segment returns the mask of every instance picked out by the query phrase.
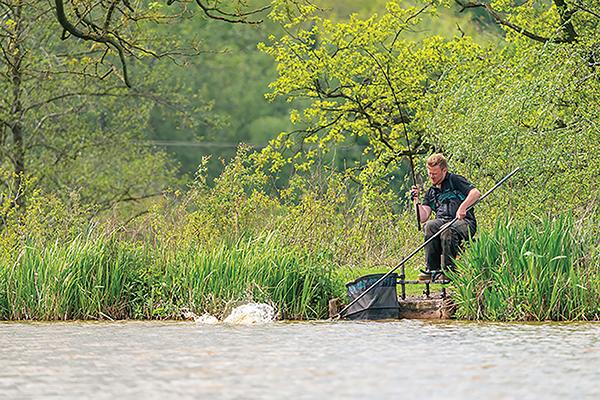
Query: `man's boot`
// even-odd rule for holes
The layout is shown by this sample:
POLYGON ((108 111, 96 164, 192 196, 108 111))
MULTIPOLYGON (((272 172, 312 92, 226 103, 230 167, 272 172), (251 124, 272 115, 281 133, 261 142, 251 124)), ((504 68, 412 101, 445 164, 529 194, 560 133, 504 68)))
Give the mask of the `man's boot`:
POLYGON ((419 275, 418 276, 418 280, 423 282, 432 280, 432 277, 435 271, 431 271, 427 268, 426 270, 421 270, 419 275))
POLYGON ((444 252, 442 252, 440 262, 441 270, 436 273, 432 278, 435 281, 446 281, 448 280, 444 273, 446 270, 446 258, 444 252))

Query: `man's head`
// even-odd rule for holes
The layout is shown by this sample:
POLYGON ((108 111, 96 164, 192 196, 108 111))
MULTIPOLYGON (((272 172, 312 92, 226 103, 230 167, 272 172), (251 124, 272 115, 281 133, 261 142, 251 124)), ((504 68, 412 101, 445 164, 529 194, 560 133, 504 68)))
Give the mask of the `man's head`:
POLYGON ((430 180, 433 185, 440 185, 444 179, 447 173, 448 169, 447 161, 445 157, 440 153, 436 153, 429 156, 426 163, 428 174, 430 180))

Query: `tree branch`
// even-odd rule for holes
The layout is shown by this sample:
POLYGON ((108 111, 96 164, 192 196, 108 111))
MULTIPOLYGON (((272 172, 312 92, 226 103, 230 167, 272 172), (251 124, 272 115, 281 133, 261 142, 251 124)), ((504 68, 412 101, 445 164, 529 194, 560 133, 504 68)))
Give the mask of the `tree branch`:
POLYGON ((566 37, 560 38, 550 38, 541 36, 512 23, 492 8, 489 4, 474 2, 464 2, 461 0, 456 0, 454 1, 462 7, 460 12, 472 8, 484 8, 492 18, 499 24, 507 27, 522 35, 539 42, 545 43, 549 42, 556 43, 570 43, 576 40, 577 36, 570 19, 573 12, 571 11, 560 11, 559 3, 563 3, 567 7, 563 0, 554 0, 558 7, 561 20, 561 26, 566 29, 566 37))
MULTIPOLYGON (((201 0, 195 0, 197 5, 201 8, 204 14, 209 18, 226 22, 231 23, 254 24, 259 24, 263 22, 263 20, 251 21, 247 20, 246 17, 265 11, 271 8, 271 4, 245 13, 229 13, 215 6, 211 7, 205 4, 205 2, 201 0)), ((168 4, 170 4, 175 0, 169 0, 168 4)))
MULTIPOLYGON (((121 64, 122 77, 127 87, 131 87, 127 65, 126 55, 134 56, 138 51, 156 58, 178 54, 177 52, 170 52, 162 53, 153 51, 137 44, 125 34, 127 25, 149 19, 154 21, 173 17, 160 15, 150 12, 136 13, 129 0, 101 0, 94 2, 79 2, 72 0, 53 0, 57 19, 63 29, 62 40, 67 39, 69 35, 83 40, 104 44, 112 50, 116 51, 121 64), (66 9, 72 8, 73 16, 66 9), (70 20, 68 15, 72 16, 73 20, 70 20)), ((224 3, 220 0, 194 0, 194 2, 208 18, 229 23, 260 24, 263 20, 254 20, 250 18, 271 8, 271 4, 245 11, 241 10, 229 11, 219 5, 224 3)), ((177 0, 166 0, 167 5, 173 5, 177 0)), ((245 1, 238 1, 239 6, 246 6, 245 1)), ((195 55, 201 53, 197 51, 195 55)))
POLYGON ((107 35, 87 34, 75 27, 67 18, 64 8, 63 0, 55 0, 55 4, 57 15, 57 19, 63 28, 72 35, 86 41, 92 41, 109 45, 115 48, 121 62, 123 74, 123 79, 128 88, 132 86, 129 80, 126 63, 122 46, 116 41, 107 35))
POLYGON ((575 7, 576 7, 582 11, 586 12, 598 18, 600 18, 600 13, 595 12, 585 7, 578 1, 575 3, 575 7))
POLYGON ((577 34, 572 23, 572 16, 576 10, 569 9, 568 6, 564 0, 553 0, 557 7, 557 10, 559 14, 561 22, 561 26, 565 31, 566 35, 565 42, 572 42, 576 40, 577 34))

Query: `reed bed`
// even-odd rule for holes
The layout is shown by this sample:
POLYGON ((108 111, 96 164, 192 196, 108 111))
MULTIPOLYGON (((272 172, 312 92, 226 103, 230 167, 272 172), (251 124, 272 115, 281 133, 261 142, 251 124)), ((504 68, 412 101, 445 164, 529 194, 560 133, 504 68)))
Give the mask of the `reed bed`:
POLYGON ((256 239, 248 239, 210 249, 188 245, 185 249, 167 248, 115 241, 105 237, 78 239, 68 244, 58 243, 42 246, 29 245, 24 247, 16 259, 0 261, 0 319, 9 320, 31 319, 36 320, 156 318, 178 318, 184 308, 200 314, 206 312, 221 315, 240 302, 259 301, 273 304, 283 318, 300 319, 319 318, 327 316, 327 299, 337 296, 342 285, 334 273, 331 258, 325 254, 310 254, 281 246, 274 238, 266 236, 256 239))
POLYGON ((41 320, 107 318, 127 318, 129 314, 129 297, 127 291, 131 283, 144 267, 143 258, 140 250, 117 246, 107 241, 78 240, 66 244, 57 243, 40 248, 30 245, 23 248, 16 261, 10 264, 4 263, 0 267, 0 319, 37 319, 41 320))
POLYGON ((600 316, 600 269, 597 250, 597 240, 584 228, 576 229, 573 216, 562 216, 553 219, 547 218, 540 221, 514 225, 509 219, 500 219, 492 231, 484 233, 468 247, 456 263, 458 269, 452 274, 454 298, 458 305, 457 318, 505 321, 584 320, 598 320, 600 316))
POLYGON ((278 309, 281 318, 290 319, 310 319, 327 317, 329 298, 338 296, 343 285, 335 272, 332 258, 325 253, 313 254, 282 245, 270 235, 257 239, 243 239, 234 244, 225 244, 208 251, 198 251, 193 248, 177 252, 171 252, 164 257, 164 262, 154 270, 160 275, 153 280, 152 294, 157 289, 159 298, 169 299, 170 305, 178 308, 187 307, 198 312, 208 311, 213 314, 224 314, 233 305, 241 301, 255 301, 271 303, 278 309))

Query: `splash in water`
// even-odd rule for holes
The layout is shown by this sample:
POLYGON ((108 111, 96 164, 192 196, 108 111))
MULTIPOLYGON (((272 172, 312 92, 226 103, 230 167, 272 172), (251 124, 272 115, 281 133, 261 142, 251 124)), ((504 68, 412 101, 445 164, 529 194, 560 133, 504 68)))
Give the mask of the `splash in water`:
POLYGON ((198 323, 209 324, 214 324, 219 323, 219 320, 214 316, 208 313, 204 313, 203 315, 199 316, 193 312, 186 308, 182 310, 182 318, 186 320, 192 320, 198 323))
POLYGON ((267 304, 257 303, 249 303, 235 308, 231 313, 224 321, 225 323, 238 324, 259 324, 272 322, 275 318, 275 309, 271 306, 267 304))
POLYGON ((219 323, 219 320, 214 316, 208 313, 206 313, 201 316, 195 316, 194 321, 198 323, 209 324, 215 324, 219 323))

